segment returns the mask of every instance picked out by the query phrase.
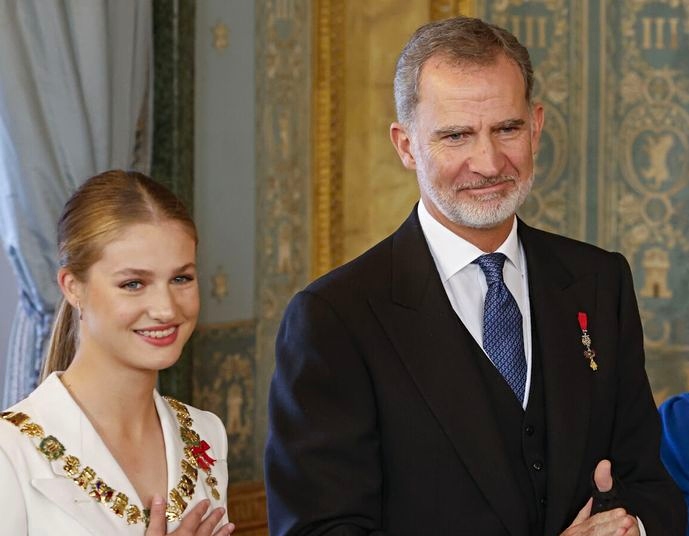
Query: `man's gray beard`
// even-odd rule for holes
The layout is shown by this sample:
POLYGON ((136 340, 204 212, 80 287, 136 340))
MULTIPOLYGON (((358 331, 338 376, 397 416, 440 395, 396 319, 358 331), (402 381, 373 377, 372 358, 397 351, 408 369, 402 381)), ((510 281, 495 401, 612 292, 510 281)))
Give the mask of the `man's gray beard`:
POLYGON ((434 204, 447 219, 456 225, 473 228, 489 228, 494 227, 511 217, 519 209, 526 199, 533 185, 533 173, 526 182, 520 183, 516 182, 515 178, 507 176, 490 177, 468 184, 463 184, 461 188, 453 188, 449 190, 440 190, 433 184, 428 183, 424 178, 419 178, 422 188, 434 204), (456 197, 457 191, 469 188, 478 188, 498 183, 506 180, 514 181, 516 186, 505 195, 501 193, 495 193, 473 196, 471 200, 461 200, 456 197))

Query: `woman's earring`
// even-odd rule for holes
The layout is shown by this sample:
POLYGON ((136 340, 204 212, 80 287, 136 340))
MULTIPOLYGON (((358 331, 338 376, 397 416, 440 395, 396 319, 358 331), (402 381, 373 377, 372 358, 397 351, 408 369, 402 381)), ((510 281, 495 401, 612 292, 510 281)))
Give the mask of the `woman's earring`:
POLYGON ((76 306, 78 313, 79 320, 83 320, 83 315, 81 306, 79 301, 77 301, 76 306))

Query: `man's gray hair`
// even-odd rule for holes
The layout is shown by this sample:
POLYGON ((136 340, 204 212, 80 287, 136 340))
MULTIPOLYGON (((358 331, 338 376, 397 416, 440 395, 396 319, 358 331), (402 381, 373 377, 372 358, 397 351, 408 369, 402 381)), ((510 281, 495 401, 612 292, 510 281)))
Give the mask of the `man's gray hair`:
POLYGON ((528 51, 511 33, 504 29, 475 18, 461 16, 427 24, 419 28, 408 41, 401 53, 397 62, 394 83, 394 94, 398 121, 406 126, 413 123, 415 111, 419 98, 419 84, 422 69, 427 60, 433 56, 438 55, 458 64, 489 65, 495 62, 501 54, 515 62, 522 72, 526 88, 525 97, 530 105, 534 78, 533 70, 528 51))

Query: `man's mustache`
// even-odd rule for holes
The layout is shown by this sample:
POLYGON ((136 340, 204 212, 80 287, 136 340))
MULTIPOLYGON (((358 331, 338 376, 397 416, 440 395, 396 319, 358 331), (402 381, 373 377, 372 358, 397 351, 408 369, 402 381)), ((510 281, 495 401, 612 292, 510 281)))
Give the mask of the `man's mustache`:
POLYGON ((453 189, 458 192, 463 190, 483 188, 506 182, 516 182, 516 177, 507 175, 502 175, 498 176, 484 177, 473 181, 456 185, 453 189))

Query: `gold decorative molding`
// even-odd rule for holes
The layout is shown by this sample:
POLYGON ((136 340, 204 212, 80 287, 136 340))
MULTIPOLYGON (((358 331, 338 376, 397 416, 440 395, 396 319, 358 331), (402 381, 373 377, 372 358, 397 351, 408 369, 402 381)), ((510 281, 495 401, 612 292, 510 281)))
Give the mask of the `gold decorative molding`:
POLYGON ((218 266, 216 273, 211 278, 211 294, 218 302, 222 302, 229 292, 228 276, 222 266, 218 266))
POLYGON ((476 0, 430 0, 430 16, 431 20, 439 20, 459 15, 472 16, 470 17, 476 16, 477 12, 476 7, 476 0))
POLYGON ((311 71, 313 45, 311 0, 255 0, 254 4, 255 16, 256 122, 256 210, 256 317, 255 335, 256 397, 253 417, 255 424, 253 478, 261 478, 263 473, 263 450, 268 428, 267 396, 274 367, 275 339, 284 308, 295 293, 307 283, 310 277, 312 248, 311 239, 311 194, 312 93, 313 87, 311 71))
POLYGON ((313 100, 312 104, 314 141, 312 158, 313 180, 313 223, 312 276, 318 276, 341 263, 343 246, 342 235, 343 218, 342 205, 343 150, 344 114, 344 74, 345 8, 344 3, 337 0, 317 0, 314 4, 313 18, 314 30, 313 100))
POLYGON ((212 45, 216 50, 221 51, 229 46, 229 30, 226 24, 220 21, 219 21, 212 27, 211 31, 213 36, 212 45))

